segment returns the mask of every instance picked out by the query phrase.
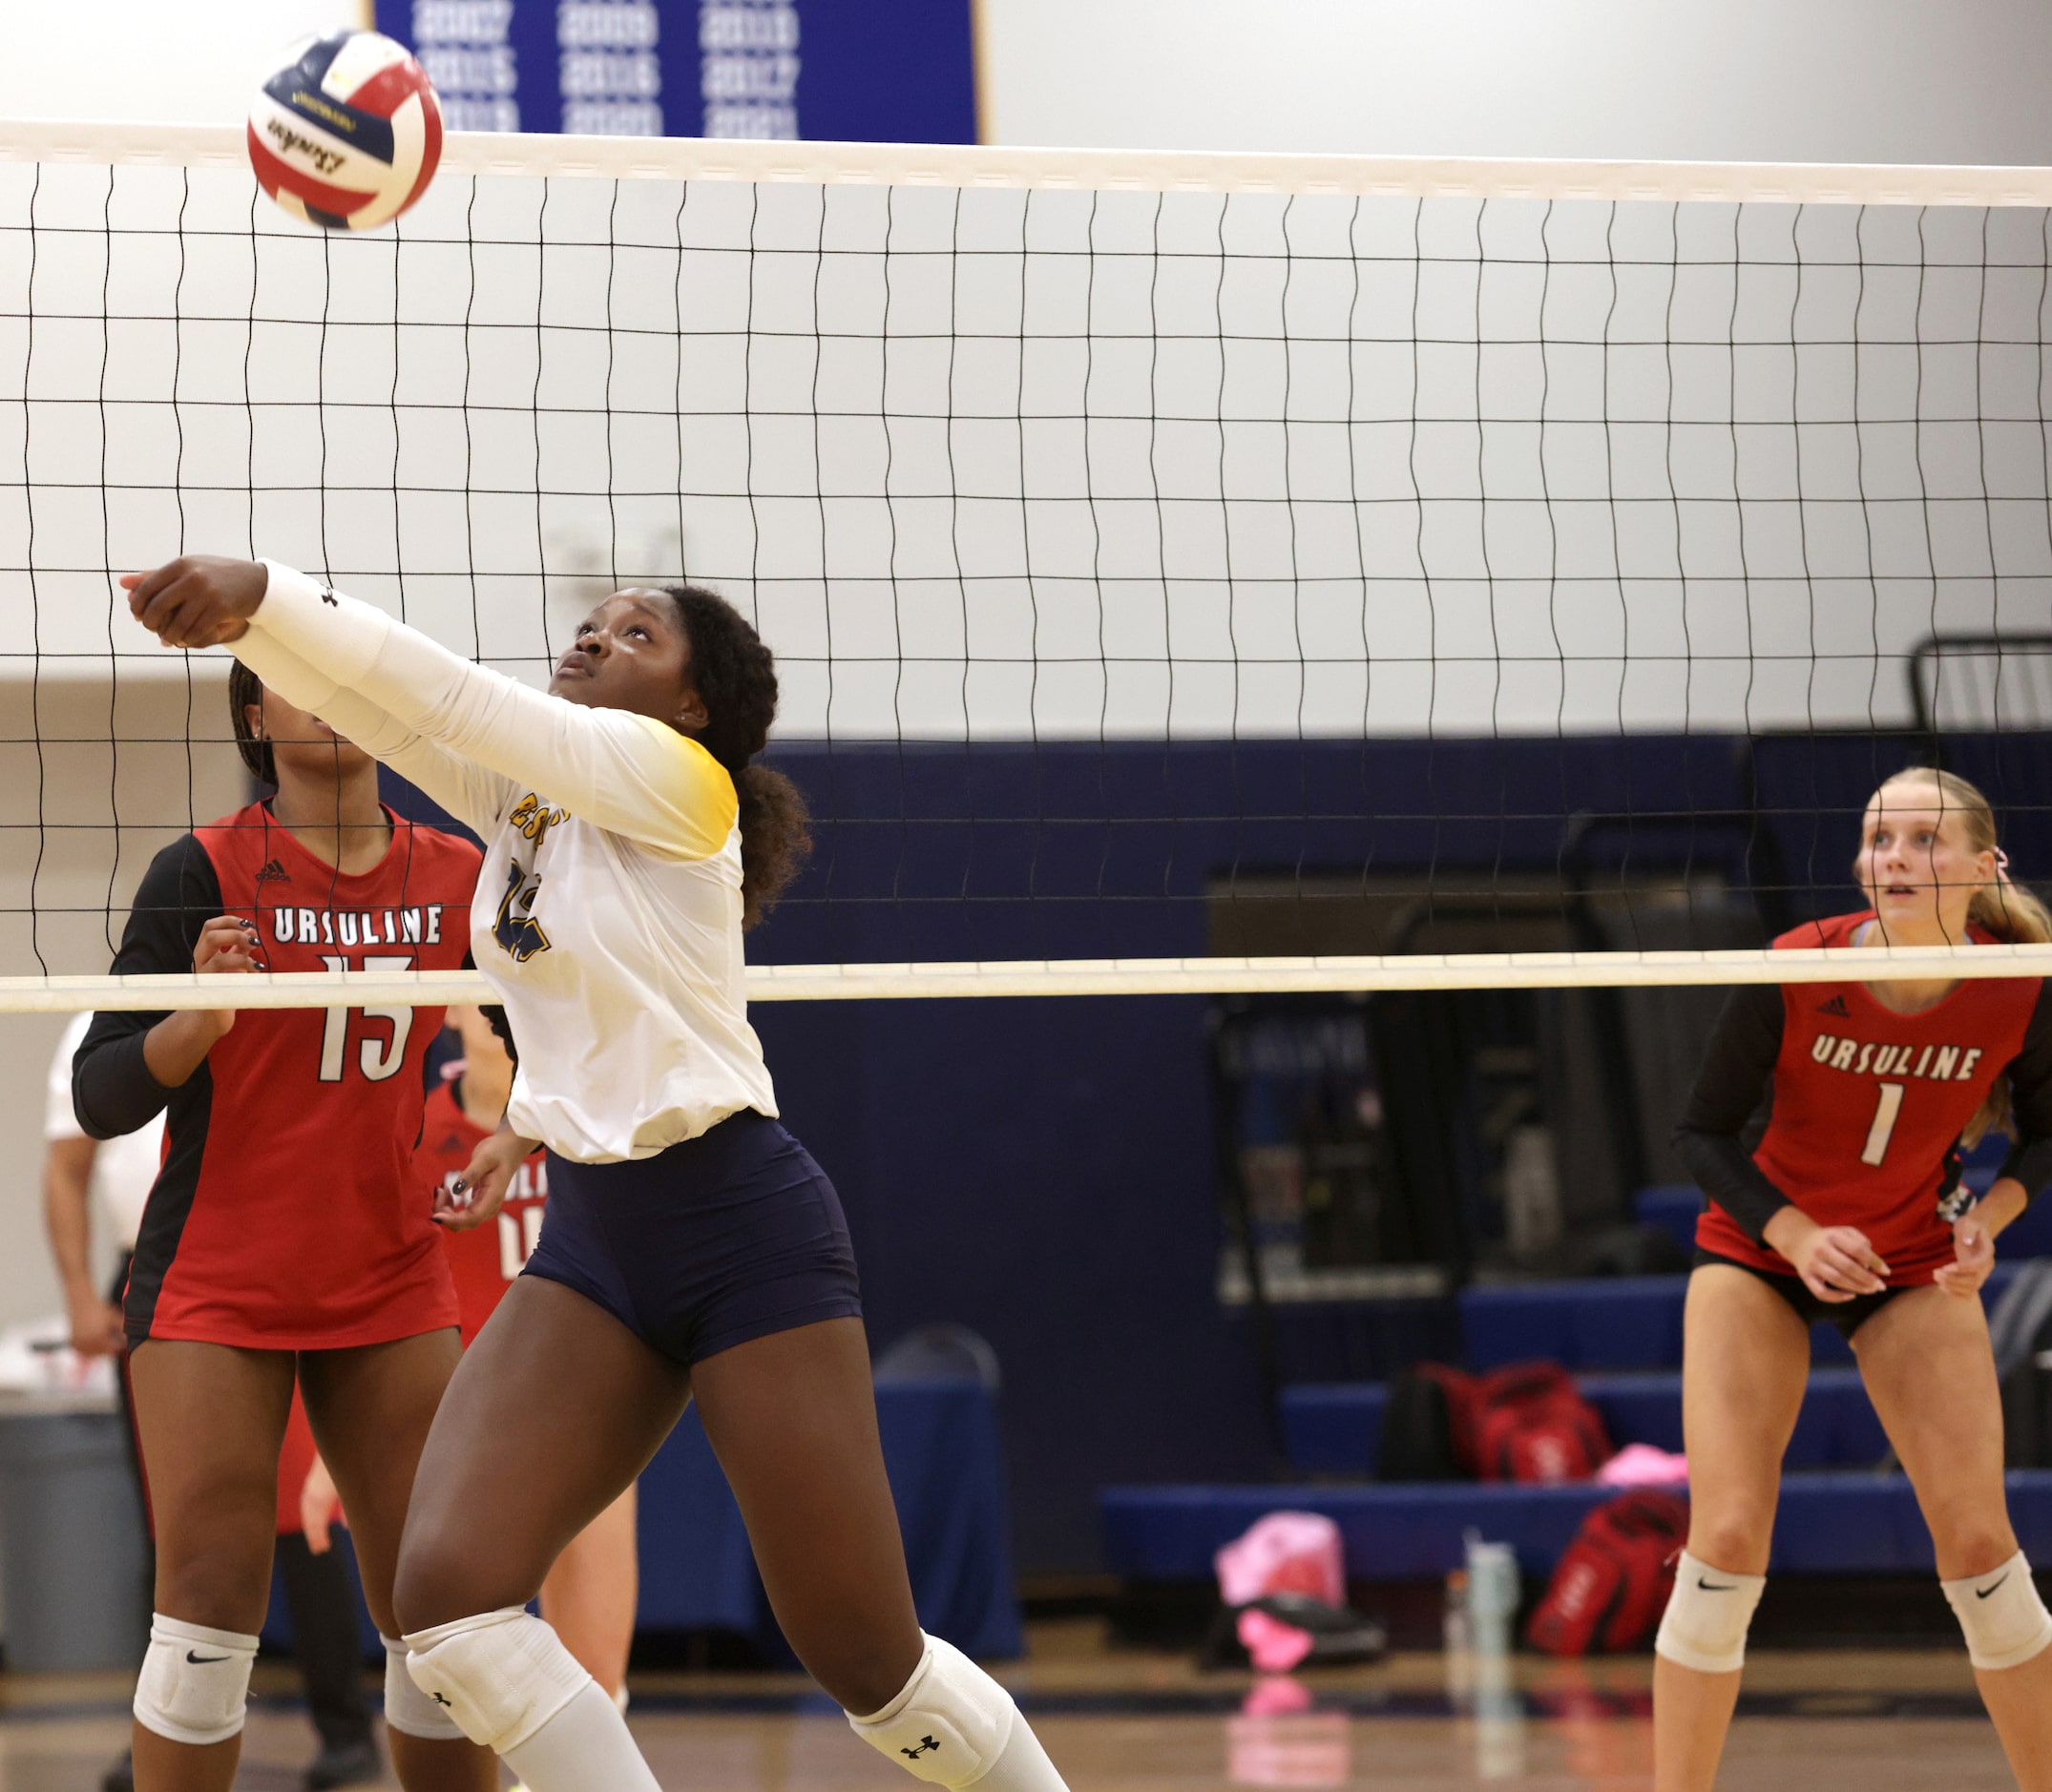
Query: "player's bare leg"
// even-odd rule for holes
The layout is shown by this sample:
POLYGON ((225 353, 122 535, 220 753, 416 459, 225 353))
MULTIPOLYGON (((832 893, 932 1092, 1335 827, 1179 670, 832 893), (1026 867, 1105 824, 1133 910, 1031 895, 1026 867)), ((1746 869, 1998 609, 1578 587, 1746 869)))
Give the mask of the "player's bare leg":
POLYGON ((743 1344, 697 1365, 693 1379, 701 1418, 740 1505, 772 1609, 795 1653, 826 1691, 848 1711, 865 1715, 882 1709, 906 1684, 920 1660, 924 1641, 910 1588, 897 1515, 885 1470, 876 1423, 870 1360, 859 1319, 826 1321, 743 1344))
POLYGON ((394 1594, 398 1622, 409 1633, 533 1600, 564 1550, 630 1489, 680 1418, 691 1394, 690 1377, 602 1308, 562 1285, 532 1275, 517 1279, 462 1360, 423 1450, 400 1555, 394 1594))
MULTIPOLYGON (((1884 1428, 1912 1482, 1933 1539, 1939 1578, 1953 1581, 1988 1573, 2015 1556, 2019 1545, 2006 1511, 2000 1395, 1982 1302, 1930 1286, 1903 1293, 1862 1326, 1854 1342, 1862 1376, 1884 1428)), ((2052 1648, 2011 1669, 1976 1669, 1977 1681, 2022 1792, 2052 1789, 2052 1648)))
POLYGON ((618 1698, 624 1684, 638 1601, 637 1492, 632 1485, 564 1548, 540 1586, 541 1615, 557 1632, 570 1652, 608 1694, 618 1698))
MULTIPOLYGON (((302 1354, 300 1373, 309 1421, 342 1498, 370 1614, 383 1636, 399 1636, 390 1594, 419 1458, 438 1407, 461 1354, 456 1331, 448 1329, 383 1344, 302 1354)), ((408 1792, 496 1792, 497 1761, 490 1751, 460 1738, 447 1741, 387 1728, 394 1771, 408 1792)))
MULTIPOLYGON (((1684 1383, 1685 1445, 1690 1465, 1690 1555, 1732 1574, 1758 1575, 1767 1570, 1782 1462, 1802 1403, 1810 1365, 1809 1332, 1785 1300, 1749 1272, 1723 1265, 1705 1265, 1690 1276, 1685 1321, 1684 1383)), ((1740 1688, 1741 1672, 1707 1674, 1657 1656, 1654 1670, 1655 1792, 1707 1792, 1712 1786, 1740 1688)))
MULTIPOLYGON (((129 1366, 157 1534, 156 1612, 183 1623, 252 1636, 261 1630, 268 1600, 276 1530, 277 1469, 291 1400, 294 1363, 289 1354, 179 1341, 147 1340, 131 1353, 129 1366)), ((174 1740, 137 1721, 133 1725, 134 1775, 138 1792, 230 1792, 241 1754, 241 1735, 201 1746, 174 1740)))

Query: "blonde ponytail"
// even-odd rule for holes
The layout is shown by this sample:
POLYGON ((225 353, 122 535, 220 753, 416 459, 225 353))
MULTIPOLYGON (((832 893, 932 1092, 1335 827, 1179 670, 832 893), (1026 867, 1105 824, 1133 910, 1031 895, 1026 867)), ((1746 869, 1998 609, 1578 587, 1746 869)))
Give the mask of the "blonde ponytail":
MULTIPOLYGON (((1969 850, 1996 854, 1997 881, 1975 891, 1968 908, 1969 923, 1996 940, 2017 944, 2052 944, 2052 913, 2032 890, 2010 878, 2006 856, 1999 847, 1992 805, 1977 786, 1956 774, 1935 768, 1912 767, 1885 781, 1883 788, 1906 782, 1929 783, 1938 790, 1941 814, 1958 817, 1969 850)), ((2007 1073, 1997 1075, 1983 1103, 1961 1133, 1961 1144, 1972 1150, 1991 1130, 2016 1137, 2007 1073)))

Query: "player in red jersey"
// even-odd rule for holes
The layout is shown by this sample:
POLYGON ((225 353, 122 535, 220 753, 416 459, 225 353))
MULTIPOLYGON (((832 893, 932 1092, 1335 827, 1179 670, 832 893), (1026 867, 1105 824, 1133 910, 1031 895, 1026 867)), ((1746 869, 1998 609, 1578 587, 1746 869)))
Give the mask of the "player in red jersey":
MULTIPOLYGON (((564 1548, 540 1586, 541 1612, 575 1657, 616 1700, 621 1698, 638 1597, 637 1501, 633 1485, 564 1548)), ((473 1006, 450 1008, 448 1023, 463 1038, 461 1074, 429 1093, 416 1164, 421 1182, 444 1193, 443 1206, 453 1206, 476 1149, 498 1131, 511 1093, 515 1065, 485 1013, 473 1006)), ((517 1278, 539 1239, 547 1198, 546 1151, 536 1150, 519 1165, 493 1221, 444 1235, 458 1297, 463 1343, 467 1348, 517 1278)))
MULTIPOLYGON (((455 1293, 430 1210, 409 1164, 423 1105, 423 1056, 441 1014, 404 1008, 248 1010, 98 1013, 74 1060, 73 1098, 81 1127, 96 1138, 119 1135, 168 1110, 166 1156, 146 1206, 123 1302, 134 1398, 157 1541, 155 1618, 135 1703, 134 1767, 139 1792, 226 1792, 235 1776, 249 1673, 270 1585, 280 1454, 296 1381, 348 1511, 370 1612, 389 1636, 395 1559, 418 1454, 459 1354, 455 1293)), ((278 794, 182 837, 158 854, 140 883, 114 969, 219 976, 228 1003, 239 972, 460 967, 480 855, 459 839, 401 822, 380 803, 371 759, 238 670, 230 687, 232 720, 246 761, 278 794)), ((482 1792, 497 1783, 493 1762, 413 1691, 402 1661, 387 1688, 394 1764, 408 1792, 482 1792)))
MULTIPOLYGON (((1746 1632, 1765 1581, 1781 1466, 1807 1386, 1811 1323, 1829 1319, 1853 1343, 1865 1385, 1929 1524, 1941 1585, 1962 1626, 1981 1693, 2021 1787, 2052 1788, 2052 1624, 2005 1511, 2001 1411, 1980 1290, 1994 1263, 1994 1240, 2052 1177, 2052 985, 2019 979, 1766 985, 1740 990, 1726 1007, 1675 1138, 1710 1202, 1699 1224, 1685 1329, 1684 1418, 1691 1485, 1691 1532, 1655 1648, 1656 1792, 1706 1792, 1712 1784, 1738 1693, 1746 1632), (1959 1183, 1959 1154, 1998 1125, 2018 1141, 1979 1203, 1959 1183), (1766 1094, 1769 1117, 1750 1151, 1741 1140, 1766 1094)), ((1873 907, 1801 927, 1774 942, 1779 948, 2052 940, 2046 909, 2009 878, 1987 801, 1963 779, 1919 768, 1888 780, 1867 806, 1854 876, 1873 907)))

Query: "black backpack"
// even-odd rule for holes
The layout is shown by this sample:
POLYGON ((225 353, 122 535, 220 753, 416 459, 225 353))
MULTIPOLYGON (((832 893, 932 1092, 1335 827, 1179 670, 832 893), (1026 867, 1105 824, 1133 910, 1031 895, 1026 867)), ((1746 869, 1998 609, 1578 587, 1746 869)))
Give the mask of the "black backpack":
POLYGON ((1464 1448, 1473 1398, 1473 1378, 1458 1370, 1435 1364, 1421 1364, 1392 1377, 1388 1385, 1375 1477, 1385 1482, 1436 1482, 1473 1478, 1464 1448))

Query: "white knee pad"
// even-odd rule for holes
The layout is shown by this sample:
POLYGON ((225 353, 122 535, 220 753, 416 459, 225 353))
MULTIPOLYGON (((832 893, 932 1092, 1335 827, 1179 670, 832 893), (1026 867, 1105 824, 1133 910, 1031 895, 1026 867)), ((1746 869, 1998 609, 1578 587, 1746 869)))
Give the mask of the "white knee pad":
POLYGON ((549 1625, 513 1606, 406 1636, 407 1668, 419 1690, 451 1718, 464 1735, 502 1755, 523 1743, 575 1698, 591 1678, 549 1625))
POLYGON ((138 1678, 133 1708, 136 1720, 153 1733, 177 1742, 204 1747, 238 1736, 244 1724, 248 1683, 260 1638, 254 1636, 218 1630, 153 1614, 149 1645, 138 1678))
POLYGON ((1682 1666, 1706 1674, 1735 1672, 1744 1665, 1746 1636, 1766 1583, 1765 1576, 1735 1574, 1717 1570, 1684 1551, 1679 1557, 1675 1586, 1662 1619, 1655 1644, 1656 1653, 1682 1666))
POLYGON ((849 1715, 848 1720, 857 1735, 923 1782, 959 1789, 973 1784, 986 1774, 1004 1751, 1020 1718, 1010 1694, 953 1645, 928 1634, 920 1662, 901 1692, 883 1709, 864 1719, 849 1715))
POLYGON ((1939 1583, 1964 1633, 1972 1664, 1979 1670, 2003 1670, 2022 1665, 2052 1645, 2052 1617, 2036 1588, 2026 1557, 2021 1550, 2006 1562, 1981 1575, 1939 1583))
POLYGON ((380 1635, 387 1657, 384 1684, 385 1718, 389 1729, 423 1740, 464 1740, 464 1732, 448 1711, 416 1684, 408 1668, 408 1649, 404 1642, 380 1635))

